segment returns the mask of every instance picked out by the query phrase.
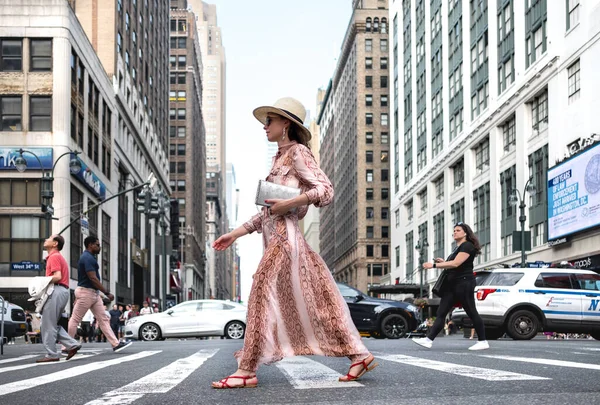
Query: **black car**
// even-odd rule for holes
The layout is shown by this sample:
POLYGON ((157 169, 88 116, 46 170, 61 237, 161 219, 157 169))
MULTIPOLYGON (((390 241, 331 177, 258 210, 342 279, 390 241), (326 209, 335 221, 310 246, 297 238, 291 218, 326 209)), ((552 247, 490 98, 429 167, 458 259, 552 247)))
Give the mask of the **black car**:
POLYGON ((385 338, 396 339, 405 337, 407 333, 416 329, 421 322, 418 308, 409 303, 398 301, 381 299, 368 296, 360 291, 343 283, 337 282, 338 287, 348 305, 353 321, 359 332, 368 333, 373 337, 378 338, 385 338))

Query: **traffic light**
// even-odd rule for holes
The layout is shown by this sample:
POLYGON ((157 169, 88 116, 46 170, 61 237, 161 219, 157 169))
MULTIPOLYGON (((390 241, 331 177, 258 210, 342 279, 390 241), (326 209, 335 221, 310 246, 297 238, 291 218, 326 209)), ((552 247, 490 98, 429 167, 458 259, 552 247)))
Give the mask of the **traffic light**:
POLYGON ((150 218, 159 218, 160 214, 159 199, 157 195, 151 195, 150 199, 149 214, 150 218))
POLYGON ((137 212, 143 213, 147 214, 150 208, 150 194, 149 192, 144 190, 140 192, 137 196, 136 201, 136 208, 137 212))

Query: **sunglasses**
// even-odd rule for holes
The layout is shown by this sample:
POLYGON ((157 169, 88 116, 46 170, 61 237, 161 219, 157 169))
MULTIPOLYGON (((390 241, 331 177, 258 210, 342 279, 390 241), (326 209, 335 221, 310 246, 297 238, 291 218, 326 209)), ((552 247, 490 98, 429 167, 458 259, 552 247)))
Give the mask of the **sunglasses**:
POLYGON ((270 126, 270 125, 273 121, 273 120, 277 118, 273 117, 267 116, 265 120, 265 124, 266 126, 270 126))
POLYGON ((462 222, 458 222, 453 226, 461 226, 465 224, 462 222))

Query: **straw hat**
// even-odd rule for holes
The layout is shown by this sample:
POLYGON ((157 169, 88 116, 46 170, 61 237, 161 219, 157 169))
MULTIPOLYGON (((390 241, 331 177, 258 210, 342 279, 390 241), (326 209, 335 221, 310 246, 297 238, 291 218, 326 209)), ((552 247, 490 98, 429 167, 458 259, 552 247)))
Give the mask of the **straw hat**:
POLYGON ((310 131, 305 127, 303 123, 306 116, 306 110, 302 104, 296 99, 289 97, 278 99, 272 106, 263 106, 256 108, 253 112, 254 116, 262 123, 265 124, 267 115, 269 113, 280 115, 288 119, 296 124, 299 131, 299 136, 303 138, 304 142, 302 143, 308 143, 312 137, 310 131))

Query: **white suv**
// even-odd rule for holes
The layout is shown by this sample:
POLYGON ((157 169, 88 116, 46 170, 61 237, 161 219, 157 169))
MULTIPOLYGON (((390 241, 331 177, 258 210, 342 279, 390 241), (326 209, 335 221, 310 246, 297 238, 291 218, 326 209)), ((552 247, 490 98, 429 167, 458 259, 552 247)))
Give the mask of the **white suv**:
MULTIPOLYGON (((505 333, 516 340, 530 340, 540 331, 548 331, 564 333, 589 333, 594 338, 600 341, 600 274, 586 270, 558 268, 504 268, 490 271, 486 277, 478 277, 478 284, 475 289, 477 309, 484 321, 487 339, 497 339, 505 333)), ((472 327, 472 323, 463 308, 456 308, 452 315, 452 321, 458 326, 472 327)))

